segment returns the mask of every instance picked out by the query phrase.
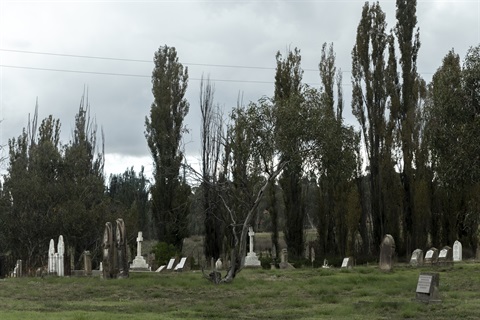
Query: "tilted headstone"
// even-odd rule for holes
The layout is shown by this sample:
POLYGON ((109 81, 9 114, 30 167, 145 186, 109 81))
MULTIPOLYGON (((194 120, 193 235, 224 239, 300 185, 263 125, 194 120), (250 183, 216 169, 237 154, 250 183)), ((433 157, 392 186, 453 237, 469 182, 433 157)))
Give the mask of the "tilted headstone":
POLYGON ((353 258, 351 257, 345 257, 342 262, 341 268, 349 268, 349 269, 353 268, 353 258))
POLYGON ((168 270, 172 270, 173 266, 174 265, 176 260, 175 258, 171 258, 169 261, 166 269, 168 270))
POLYGON ((149 270, 149 266, 146 261, 141 252, 142 251, 141 246, 143 239, 142 231, 139 231, 138 234, 136 241, 137 239, 137 255, 130 266, 130 269, 137 271, 147 271, 149 270))
POLYGON ((416 291, 416 299, 420 301, 427 302, 440 302, 439 291, 439 273, 421 273, 418 279, 416 291))
POLYGON ((388 271, 392 270, 394 262, 395 254, 395 242, 393 238, 390 234, 386 234, 381 244, 380 251, 380 253, 379 266, 381 270, 388 271))
POLYGON ((415 249, 417 250, 414 250, 411 256, 410 263, 410 265, 414 267, 418 267, 423 266, 424 261, 423 250, 419 249, 415 249))
POLYGON ((453 266, 453 252, 451 247, 447 246, 445 246, 440 251, 438 257, 438 265, 441 266, 453 266))
POLYGON ((456 240, 454 243, 453 248, 453 261, 455 262, 462 261, 462 245, 460 241, 456 240))
POLYGON ((426 252, 424 261, 424 265, 435 265, 437 264, 438 256, 438 249, 437 249, 434 247, 432 247, 426 252))
POLYGON ((283 269, 294 269, 293 265, 291 265, 288 261, 288 252, 286 248, 284 249, 282 249, 281 256, 281 261, 279 265, 280 268, 283 269))

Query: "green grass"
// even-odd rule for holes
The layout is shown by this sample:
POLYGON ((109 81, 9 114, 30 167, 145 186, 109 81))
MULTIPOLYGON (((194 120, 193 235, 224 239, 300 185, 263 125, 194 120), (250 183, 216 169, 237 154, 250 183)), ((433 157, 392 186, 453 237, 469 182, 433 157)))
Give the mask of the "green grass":
POLYGON ((256 270, 244 269, 230 285, 214 285, 201 277, 201 272, 165 273, 132 273, 130 279, 116 280, 104 280, 97 278, 25 278, 0 280, 0 319, 116 319, 273 319, 480 319, 480 264, 465 263, 455 265, 454 269, 432 269, 440 274, 440 293, 442 302, 437 304, 424 304, 413 300, 419 273, 430 269, 415 269, 408 267, 396 267, 393 272, 383 273, 373 266, 356 268, 347 272, 339 269, 256 270))

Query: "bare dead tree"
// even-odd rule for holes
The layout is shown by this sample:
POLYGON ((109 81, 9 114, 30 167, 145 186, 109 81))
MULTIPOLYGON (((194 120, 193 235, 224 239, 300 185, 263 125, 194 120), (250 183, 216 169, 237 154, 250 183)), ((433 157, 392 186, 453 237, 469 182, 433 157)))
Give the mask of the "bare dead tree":
POLYGON ((236 221, 235 215, 225 199, 221 198, 225 208, 229 213, 231 224, 230 224, 234 239, 234 244, 231 250, 231 265, 226 274, 222 279, 220 272, 214 271, 207 275, 206 275, 204 270, 202 270, 204 277, 216 284, 223 283, 228 283, 232 282, 236 275, 243 269, 246 253, 246 240, 248 229, 252 222, 252 220, 259 204, 266 190, 271 182, 275 180, 277 176, 281 173, 288 162, 282 162, 277 165, 276 170, 269 174, 266 180, 260 189, 253 204, 250 209, 243 222, 236 221), (241 225, 240 237, 239 239, 236 229, 241 225))

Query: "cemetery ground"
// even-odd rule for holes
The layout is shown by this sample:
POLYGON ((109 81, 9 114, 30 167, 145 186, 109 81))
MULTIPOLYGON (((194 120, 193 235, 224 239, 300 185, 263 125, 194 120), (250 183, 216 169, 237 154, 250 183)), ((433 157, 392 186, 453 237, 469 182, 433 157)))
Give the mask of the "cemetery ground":
POLYGON ((469 262, 457 263, 451 269, 434 267, 415 268, 397 265, 392 272, 381 272, 377 265, 358 266, 353 269, 332 268, 328 269, 306 267, 293 270, 244 269, 231 284, 214 285, 202 277, 201 271, 192 271, 161 273, 132 273, 128 279, 107 280, 96 277, 80 277, 8 278, 0 281, 0 319, 144 319, 195 319, 202 318, 225 319, 474 319, 480 318, 480 264, 469 262), (413 300, 420 272, 432 271, 440 274, 440 296, 443 302, 427 304, 413 300))

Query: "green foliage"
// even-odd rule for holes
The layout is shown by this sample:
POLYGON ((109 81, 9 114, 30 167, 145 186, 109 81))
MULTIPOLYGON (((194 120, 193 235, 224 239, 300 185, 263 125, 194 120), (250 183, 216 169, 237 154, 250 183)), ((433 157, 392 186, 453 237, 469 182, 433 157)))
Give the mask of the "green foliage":
POLYGON ((51 238, 57 239, 60 234, 64 235, 67 250, 72 247, 77 257, 86 249, 92 250, 94 255, 100 253, 98 249, 101 230, 105 222, 105 207, 103 165, 104 158, 103 150, 98 151, 96 143, 96 125, 89 115, 89 105, 83 96, 76 116, 72 139, 69 143, 62 147, 60 143, 60 122, 51 116, 44 119, 37 130, 38 108, 28 126, 18 138, 9 140, 9 150, 10 158, 1 199, 2 206, 1 219, 8 227, 2 233, 5 247, 18 259, 24 260, 27 269, 42 265, 51 238))
POLYGON ((189 105, 184 96, 187 88, 188 76, 188 70, 179 62, 175 48, 163 46, 155 53, 154 62, 155 66, 152 75, 152 91, 154 98, 150 111, 150 117, 146 117, 145 124, 146 129, 145 134, 154 163, 154 182, 151 188, 152 202, 152 213, 155 224, 158 239, 174 245, 180 250, 183 238, 187 236, 187 226, 186 219, 190 205, 186 201, 190 194, 190 189, 180 174, 180 169, 183 159, 183 154, 181 150, 181 139, 185 129, 183 121, 189 109, 189 105))
POLYGON ((170 259, 174 257, 178 256, 178 254, 177 250, 173 244, 169 244, 165 242, 158 242, 152 249, 152 253, 156 254, 155 255, 155 260, 159 266, 162 265, 167 265, 170 259))

